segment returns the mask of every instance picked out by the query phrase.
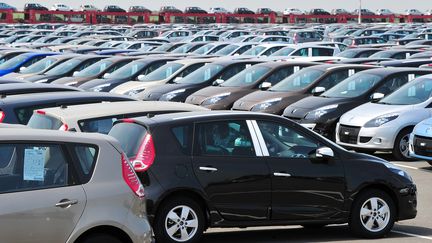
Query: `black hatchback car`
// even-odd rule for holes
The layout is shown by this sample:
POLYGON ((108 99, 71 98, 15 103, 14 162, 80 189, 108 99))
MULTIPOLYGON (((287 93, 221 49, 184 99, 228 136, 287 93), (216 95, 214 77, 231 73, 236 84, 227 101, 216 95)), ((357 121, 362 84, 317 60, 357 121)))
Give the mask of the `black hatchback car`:
POLYGON ((242 227, 272 225, 288 225, 319 226, 348 223, 353 232, 361 236, 371 238, 382 237, 391 230, 395 221, 414 218, 417 212, 416 187, 411 178, 407 173, 384 160, 369 155, 350 152, 309 130, 283 117, 265 114, 246 112, 191 112, 123 120, 115 124, 109 134, 119 141, 138 172, 140 179, 146 187, 147 211, 158 242, 197 242, 207 227, 242 227))
POLYGON ((372 101, 376 101, 391 93, 403 85, 419 76, 432 73, 432 70, 415 68, 378 68, 361 72, 346 79, 331 89, 318 96, 308 97, 290 105, 283 112, 283 116, 296 121, 328 138, 334 140, 336 125, 342 115, 348 111, 362 104, 372 101))

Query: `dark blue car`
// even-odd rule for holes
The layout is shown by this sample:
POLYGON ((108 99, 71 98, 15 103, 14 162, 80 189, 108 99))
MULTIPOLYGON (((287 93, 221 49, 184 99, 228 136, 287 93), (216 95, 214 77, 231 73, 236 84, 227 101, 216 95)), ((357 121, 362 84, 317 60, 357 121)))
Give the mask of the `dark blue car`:
POLYGON ((28 53, 24 53, 17 56, 1 64, 0 65, 0 77, 9 73, 18 71, 23 67, 27 67, 46 57, 47 56, 56 55, 59 53, 45 52, 32 52, 28 53))

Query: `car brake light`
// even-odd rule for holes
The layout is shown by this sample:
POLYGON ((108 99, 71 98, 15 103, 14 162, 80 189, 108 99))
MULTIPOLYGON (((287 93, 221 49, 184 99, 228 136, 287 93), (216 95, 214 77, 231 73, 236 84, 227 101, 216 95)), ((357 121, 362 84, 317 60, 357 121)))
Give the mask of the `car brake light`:
POLYGON ((62 124, 62 126, 58 129, 61 131, 68 131, 69 128, 67 124, 62 124))
POLYGON ((41 110, 37 110, 36 113, 42 115, 46 115, 46 112, 41 110))
POLYGON ((5 113, 2 111, 0 111, 0 123, 2 123, 5 117, 5 113))
POLYGON ((123 153, 121 154, 122 172, 123 178, 126 183, 129 187, 134 193, 134 194, 140 198, 142 198, 145 196, 144 192, 144 188, 141 183, 132 166, 126 158, 126 157, 123 153))
POLYGON ((329 60, 327 61, 325 61, 325 63, 330 64, 334 64, 335 62, 336 61, 329 60))
POLYGON ((153 140, 151 135, 150 134, 146 134, 142 143, 135 158, 134 159, 132 164, 133 164, 135 171, 140 172, 146 171, 149 167, 153 164, 155 156, 155 150, 153 140))
POLYGON ((125 123, 134 123, 134 120, 130 118, 126 118, 121 120, 122 121, 125 123))

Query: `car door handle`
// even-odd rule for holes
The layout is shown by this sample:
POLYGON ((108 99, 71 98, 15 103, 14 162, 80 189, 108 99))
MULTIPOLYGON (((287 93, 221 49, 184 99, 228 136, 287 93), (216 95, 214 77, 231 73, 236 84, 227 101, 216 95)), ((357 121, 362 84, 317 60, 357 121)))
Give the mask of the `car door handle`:
POLYGON ((218 171, 218 169, 217 168, 209 167, 199 167, 199 168, 201 171, 214 172, 218 171))
POLYGON ((274 172, 273 175, 277 177, 291 177, 291 174, 287 173, 278 172, 274 172))
POLYGON ((56 207, 65 208, 67 208, 78 203, 78 200, 74 200, 64 199, 55 204, 56 207))

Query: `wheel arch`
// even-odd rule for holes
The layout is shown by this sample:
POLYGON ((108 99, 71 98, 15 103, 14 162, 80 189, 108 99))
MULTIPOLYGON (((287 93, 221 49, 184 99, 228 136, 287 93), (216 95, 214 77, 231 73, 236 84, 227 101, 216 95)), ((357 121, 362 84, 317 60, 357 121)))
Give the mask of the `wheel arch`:
POLYGON ((128 236, 128 234, 121 229, 114 226, 104 225, 102 226, 97 226, 89 229, 83 233, 73 242, 77 243, 81 242, 88 237, 95 234, 105 234, 113 236, 121 240, 122 242, 127 243, 132 243, 132 239, 128 236))

